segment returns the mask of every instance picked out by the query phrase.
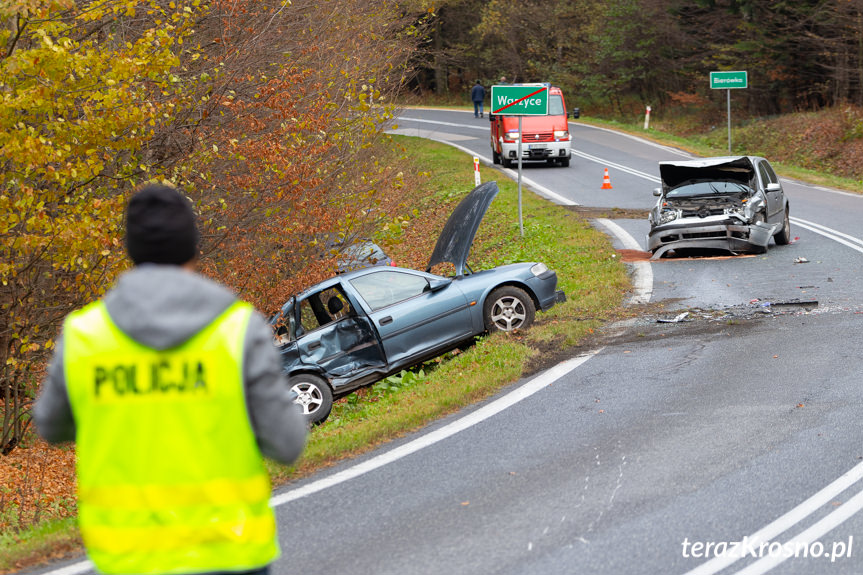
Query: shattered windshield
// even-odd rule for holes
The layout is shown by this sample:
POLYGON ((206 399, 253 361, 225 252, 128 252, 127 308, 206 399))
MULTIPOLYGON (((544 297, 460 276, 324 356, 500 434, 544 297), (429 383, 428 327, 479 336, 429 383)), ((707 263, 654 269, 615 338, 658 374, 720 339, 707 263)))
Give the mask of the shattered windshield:
POLYGON ((730 194, 744 194, 751 195, 752 189, 748 186, 738 182, 726 181, 701 181, 682 185, 666 193, 666 197, 671 198, 676 198, 730 194))

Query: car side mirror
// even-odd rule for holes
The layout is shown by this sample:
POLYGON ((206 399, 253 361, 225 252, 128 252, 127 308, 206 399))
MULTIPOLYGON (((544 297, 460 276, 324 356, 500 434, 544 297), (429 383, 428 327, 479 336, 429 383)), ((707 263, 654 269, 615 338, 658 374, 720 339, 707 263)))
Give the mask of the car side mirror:
POLYGON ((655 188, 653 191, 653 196, 659 197, 660 195, 661 197, 661 188, 655 188))
POLYGON ((580 108, 573 108, 570 113, 571 117, 575 119, 581 118, 580 117, 580 108))
POLYGON ((768 192, 778 192, 782 189, 780 184, 778 183, 769 183, 766 188, 767 193, 768 192))
POLYGON ((447 287, 452 283, 452 279, 443 278, 435 279, 429 280, 429 290, 432 292, 436 292, 441 290, 447 287))

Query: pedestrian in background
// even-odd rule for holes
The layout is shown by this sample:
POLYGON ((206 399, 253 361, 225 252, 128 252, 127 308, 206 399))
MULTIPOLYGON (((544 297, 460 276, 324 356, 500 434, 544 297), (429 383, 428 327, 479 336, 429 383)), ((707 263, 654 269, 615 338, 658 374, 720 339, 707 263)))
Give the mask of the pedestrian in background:
POLYGON ((475 117, 483 118, 483 104, 486 92, 479 79, 477 79, 476 82, 471 91, 471 98, 474 104, 474 111, 475 117))
POLYGON ((136 267, 121 276, 116 286, 101 299, 68 316, 33 413, 38 432, 49 442, 76 441, 80 530, 90 558, 101 573, 118 574, 266 573, 279 552, 274 511, 270 508, 271 485, 261 454, 289 464, 302 452, 308 430, 283 374, 270 327, 261 316, 227 289, 194 272, 198 249, 198 232, 191 203, 174 188, 164 184, 148 184, 129 200, 126 215, 126 249, 136 267))

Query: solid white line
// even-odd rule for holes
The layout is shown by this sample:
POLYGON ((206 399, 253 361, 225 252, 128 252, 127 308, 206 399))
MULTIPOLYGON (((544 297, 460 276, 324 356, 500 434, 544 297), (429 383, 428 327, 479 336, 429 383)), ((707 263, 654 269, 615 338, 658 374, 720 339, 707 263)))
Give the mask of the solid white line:
MULTIPOLYGON (((796 544, 807 548, 811 544, 855 514, 863 507, 863 492, 860 492, 848 501, 844 503, 834 511, 801 533, 783 544, 783 549, 797 549, 796 544)), ((790 558, 781 555, 763 557, 735 575, 761 575, 790 558)))
POLYGON ((596 126, 589 124, 577 122, 571 122, 580 127, 598 130, 607 132, 634 140, 646 145, 654 147, 676 155, 688 158, 694 158, 694 156, 688 152, 672 147, 665 145, 634 135, 603 127, 596 126))
POLYGON ((424 123, 438 125, 448 126, 480 130, 487 132, 489 132, 490 128, 489 126, 475 126, 463 124, 417 118, 405 116, 400 116, 392 121, 400 128, 406 127, 399 124, 399 120, 403 120, 424 123))
MULTIPOLYGON (((748 540, 754 548, 764 542, 772 542, 775 538, 831 501, 840 493, 863 478, 863 463, 860 463, 831 483, 788 512, 753 534, 748 536, 748 540)), ((731 557, 727 555, 714 558, 685 573, 684 575, 714 575, 743 557, 731 557)))
POLYGON ((445 426, 398 447, 332 475, 273 497, 270 502, 275 506, 279 506, 312 494, 357 477, 396 461, 441 441, 484 421, 541 390, 587 361, 601 350, 597 350, 563 362, 534 378, 513 391, 475 411, 445 426))
MULTIPOLYGON (((652 297, 653 283, 652 265, 648 262, 633 262, 634 271, 633 276, 633 293, 630 297, 628 303, 631 305, 648 303, 652 297)), ((618 238, 625 249, 639 250, 643 250, 640 244, 629 233, 616 223, 608 219, 601 218, 596 221, 608 229, 610 233, 618 238)))
POLYGON ((850 235, 817 223, 794 217, 791 218, 796 223, 803 225, 804 224, 824 231, 830 234, 844 238, 859 245, 863 246, 863 239, 850 235))
POLYGON ((839 243, 851 248, 863 254, 863 246, 855 244, 851 242, 863 243, 860 239, 848 235, 810 222, 802 223, 806 220, 800 220, 797 218, 790 218, 794 224, 839 243), (850 238, 853 241, 848 241, 839 236, 850 238), (824 230, 830 230, 830 232, 822 231, 824 230))
POLYGON ((655 183, 660 183, 660 178, 620 164, 607 160, 576 150, 572 150, 572 154, 597 163, 617 169, 648 180, 655 183))
MULTIPOLYGON (((324 490, 387 465, 441 441, 488 419, 543 389, 595 356, 602 350, 598 349, 571 359, 555 366, 530 380, 516 389, 479 409, 436 430, 421 436, 405 444, 324 478, 275 496, 270 499, 271 506, 277 507, 324 490)), ((93 568, 91 561, 84 561, 48 572, 44 575, 78 575, 90 572, 93 568)))

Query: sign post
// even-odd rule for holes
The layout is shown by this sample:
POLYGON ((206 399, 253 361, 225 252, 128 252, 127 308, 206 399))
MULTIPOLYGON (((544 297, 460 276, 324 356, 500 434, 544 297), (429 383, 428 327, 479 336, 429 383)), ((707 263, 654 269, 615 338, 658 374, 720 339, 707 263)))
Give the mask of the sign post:
POLYGON ((730 97, 731 89, 744 89, 748 87, 748 80, 747 71, 714 71, 710 73, 710 89, 727 89, 727 112, 728 134, 728 153, 731 154, 731 112, 730 97))
POLYGON ((522 116, 541 116, 548 115, 548 90, 549 84, 521 84, 517 85, 492 85, 491 90, 491 114, 514 115, 519 116, 518 125, 518 142, 517 146, 518 166, 518 212, 520 235, 524 237, 522 213, 522 142, 523 138, 522 123, 522 116))
POLYGON ((479 186, 481 183, 481 179, 479 165, 479 158, 474 156, 473 160, 474 164, 475 186, 479 186))

